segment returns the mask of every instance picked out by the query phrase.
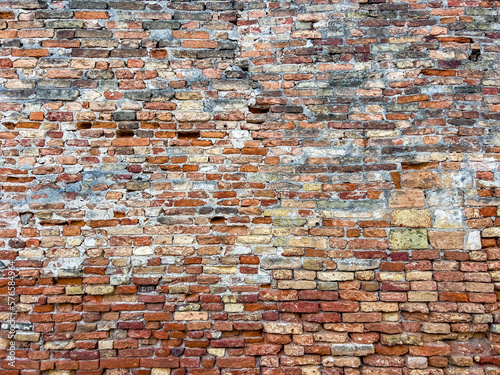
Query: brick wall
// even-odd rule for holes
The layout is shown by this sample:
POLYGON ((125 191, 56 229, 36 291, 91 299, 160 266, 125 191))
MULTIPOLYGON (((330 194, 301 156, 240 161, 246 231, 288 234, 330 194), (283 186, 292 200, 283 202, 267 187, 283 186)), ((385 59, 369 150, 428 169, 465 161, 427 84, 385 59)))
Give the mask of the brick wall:
POLYGON ((500 143, 500 30, 498 1, 301 0, 291 1, 5 1, 0 2, 0 182, 1 292, 0 375, 491 375, 500 374, 500 262, 499 175, 500 143), (15 352, 9 353, 10 290, 16 296, 15 352), (9 266, 15 268, 16 289, 9 287, 9 266), (16 354, 15 366, 10 366, 9 354, 16 354))

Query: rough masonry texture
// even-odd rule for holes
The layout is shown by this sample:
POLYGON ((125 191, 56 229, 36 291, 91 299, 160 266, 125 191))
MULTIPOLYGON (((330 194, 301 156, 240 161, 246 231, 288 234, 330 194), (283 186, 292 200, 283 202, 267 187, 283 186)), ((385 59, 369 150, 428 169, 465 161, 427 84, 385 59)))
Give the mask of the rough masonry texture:
POLYGON ((0 375, 500 375, 500 203, 500 2, 479 0, 405 1, 394 0, 198 1, 4 0, 0 2, 0 193, 1 298, 0 375), (15 350, 9 351, 9 290, 15 290, 15 350), (9 287, 9 266, 15 268, 15 289, 9 287), (9 353, 17 357, 12 367, 9 353))

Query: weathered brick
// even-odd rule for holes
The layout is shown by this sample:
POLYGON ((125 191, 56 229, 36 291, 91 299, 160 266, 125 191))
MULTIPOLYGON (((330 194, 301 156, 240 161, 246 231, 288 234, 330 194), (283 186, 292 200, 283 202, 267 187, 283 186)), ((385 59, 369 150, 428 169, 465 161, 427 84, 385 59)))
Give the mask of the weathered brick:
POLYGON ((144 29, 147 30, 168 29, 177 30, 181 27, 181 23, 177 21, 165 20, 161 20, 163 21, 143 21, 142 24, 144 29))
POLYGON ((288 323, 264 323, 264 332, 279 334, 289 334, 291 333, 296 334, 300 334, 303 332, 302 325, 300 324, 293 323, 286 324, 288 323))
POLYGON ((390 235, 390 245, 395 249, 424 249, 428 248, 427 230, 423 229, 409 229, 407 230, 391 230, 390 235))
POLYGON ((390 208, 418 207, 423 207, 425 204, 425 198, 423 190, 395 190, 390 192, 389 201, 388 203, 390 208))
POLYGON ((463 249, 465 233, 463 232, 455 232, 433 231, 429 231, 429 241, 432 247, 436 249, 463 249))
POLYGON ((404 210, 394 210, 392 213, 391 223, 393 226, 412 227, 416 227, 427 228, 431 226, 431 218, 429 210, 402 209, 404 210))
POLYGON ((37 99, 42 100, 60 100, 67 101, 74 100, 78 98, 80 94, 78 90, 72 89, 39 89, 36 93, 37 99))

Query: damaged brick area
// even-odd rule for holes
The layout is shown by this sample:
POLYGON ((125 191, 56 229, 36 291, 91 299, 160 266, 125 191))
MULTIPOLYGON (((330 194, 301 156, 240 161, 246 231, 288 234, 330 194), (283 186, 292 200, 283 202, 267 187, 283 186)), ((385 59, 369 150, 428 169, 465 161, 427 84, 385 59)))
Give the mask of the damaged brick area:
POLYGON ((384 0, 198 1, 5 0, 0 2, 0 322, 0 375, 500 375, 500 197, 500 62, 499 1, 388 1, 384 0), (16 269, 15 367, 9 359, 9 265, 16 269))

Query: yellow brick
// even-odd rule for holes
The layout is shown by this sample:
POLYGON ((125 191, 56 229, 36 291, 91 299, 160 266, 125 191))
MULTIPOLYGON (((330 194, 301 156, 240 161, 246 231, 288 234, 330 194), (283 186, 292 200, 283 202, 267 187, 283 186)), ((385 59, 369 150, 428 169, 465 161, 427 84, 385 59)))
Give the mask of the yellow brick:
POLYGON ((327 239, 323 238, 300 237, 299 237, 293 237, 288 240, 288 245, 294 247, 304 247, 315 248, 326 249, 327 247, 327 239))
POLYGON ((174 316, 174 320, 190 321, 207 320, 208 320, 208 312, 207 312, 186 311, 188 312, 175 312, 174 316))

